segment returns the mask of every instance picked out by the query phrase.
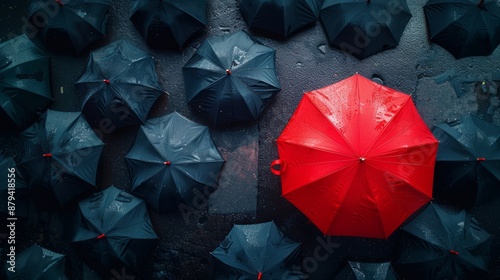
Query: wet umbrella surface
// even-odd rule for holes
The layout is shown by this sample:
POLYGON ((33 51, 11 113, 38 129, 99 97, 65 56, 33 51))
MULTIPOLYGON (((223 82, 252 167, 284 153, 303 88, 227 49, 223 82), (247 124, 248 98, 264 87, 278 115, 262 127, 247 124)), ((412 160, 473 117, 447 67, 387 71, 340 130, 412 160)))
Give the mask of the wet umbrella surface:
POLYGON ((121 40, 91 53, 86 70, 75 83, 75 87, 82 101, 82 111, 89 123, 94 127, 112 126, 118 128, 126 126, 144 123, 149 112, 154 103, 164 91, 159 84, 154 59, 151 54, 135 47, 129 42, 125 40, 121 40))
POLYGON ((27 36, 22 35, 0 44, 0 121, 2 124, 2 128, 14 131, 22 131, 34 123, 47 108, 52 99, 50 88, 49 57, 32 43, 27 36))
POLYGON ((88 46, 92 43, 104 37, 106 32, 106 25, 108 14, 111 4, 111 0, 57 0, 53 1, 39 0, 33 0, 29 12, 29 18, 33 25, 41 28, 36 32, 42 39, 45 44, 49 49, 64 53, 79 54, 88 46))
POLYGON ((477 221, 463 210, 439 205, 433 203, 426 207, 418 216, 402 227, 402 247, 396 265, 397 270, 403 278, 414 279, 482 279, 489 266, 491 238, 489 234, 479 226, 477 221))
MULTIPOLYGON (((207 25, 186 40, 182 48, 160 48, 150 46, 130 19, 135 1, 111 0, 105 36, 88 45, 76 57, 48 47, 43 40, 42 25, 29 20, 29 8, 32 0, 0 1, 0 44, 25 33, 50 59, 50 79, 52 100, 49 109, 68 112, 82 110, 80 96, 74 85, 86 68, 90 53, 121 40, 128 40, 132 46, 148 52, 154 57, 157 75, 163 89, 170 94, 163 94, 155 101, 144 122, 113 129, 105 118, 103 127, 92 127, 105 144, 97 167, 96 192, 113 185, 132 193, 132 181, 125 157, 132 147, 142 125, 150 119, 176 112, 197 123, 207 126, 220 153, 226 161, 220 173, 217 189, 211 193, 203 193, 196 205, 189 207, 187 212, 159 212, 146 202, 152 225, 158 237, 157 244, 136 272, 121 263, 97 276, 96 266, 91 266, 71 242, 72 233, 68 226, 73 224, 78 204, 72 204, 61 211, 47 211, 31 206, 27 219, 21 218, 16 203, 16 255, 35 243, 66 256, 66 276, 72 280, 144 279, 153 280, 176 279, 189 280, 214 279, 218 261, 209 253, 217 247, 235 224, 254 224, 273 220, 284 235, 301 244, 301 258, 293 269, 308 274, 309 279, 334 279, 348 261, 365 262, 388 262, 397 253, 395 244, 400 231, 396 230, 389 238, 370 238, 326 235, 296 207, 282 195, 281 178, 269 172, 269 164, 280 156, 276 142, 306 92, 325 87, 358 73, 385 86, 410 95, 422 119, 429 128, 469 113, 489 123, 500 125, 499 89, 500 85, 500 47, 489 56, 474 56, 455 59, 446 49, 430 41, 423 7, 428 0, 406 1, 412 16, 405 27, 397 46, 360 59, 329 44, 323 25, 318 21, 294 32, 285 38, 247 25, 238 0, 206 0, 207 25), (216 126, 200 112, 200 106, 191 106, 186 102, 188 93, 182 68, 208 38, 233 34, 241 30, 276 52, 274 69, 279 79, 280 91, 268 100, 257 121, 251 120, 249 125, 216 126), (490 87, 487 92, 480 87, 483 81, 490 87)), ((491 256, 490 269, 486 276, 474 275, 473 280, 500 280, 500 220, 498 216, 500 197, 492 195, 490 200, 468 209, 481 227, 491 234, 491 256)), ((5 132, 4 123, 0 120, 0 153, 18 162, 22 161, 23 142, 19 134, 5 132)), ((43 0, 47 8, 38 11, 39 20, 52 20, 53 10, 60 6, 55 0, 43 0)), ((8 232, 5 226, 0 232, 0 250, 5 258, 8 232)), ((382 11, 370 24, 371 32, 383 31, 377 20, 387 22, 382 11)), ((21 191, 21 167, 16 169, 16 190, 21 191)), ((227 77, 225 66, 220 69, 220 77, 227 77)), ((409 161, 420 161, 421 157, 415 153, 409 161)), ((145 68, 133 75, 139 79, 145 68)), ((193 76, 189 84, 202 80, 193 76)), ((399 165, 403 173, 407 171, 407 165, 399 165)), ((312 172, 300 169, 296 173, 307 174, 312 172)), ((422 280, 410 275, 407 280, 422 280)), ((387 5, 399 0, 386 0, 387 5)), ((63 45, 64 41, 58 40, 56 45, 63 45)), ((6 197, 0 193, 0 199, 5 201, 6 197)), ((71 45, 67 51, 75 52, 71 45)), ((383 1, 371 0, 371 4, 383 1)), ((263 70, 251 70, 260 74, 263 70)))
POLYGON ((142 197, 155 209, 160 212, 177 209, 180 203, 186 203, 195 206, 197 194, 205 193, 204 187, 216 188, 220 173, 224 160, 212 141, 208 127, 200 125, 189 120, 177 113, 172 113, 166 116, 150 119, 140 128, 134 145, 125 158, 132 178, 132 192, 142 197))
POLYGON ((292 265, 298 256, 300 248, 300 243, 292 243, 286 239, 273 222, 247 225, 235 225, 226 237, 216 249, 211 254, 221 263, 220 274, 217 279, 279 279, 288 276, 286 279, 301 279, 293 276, 290 270, 292 265))
POLYGON ((320 5, 320 1, 316 0, 299 0, 295 1, 279 0, 240 0, 239 5, 240 9, 248 25, 252 28, 268 31, 284 38, 295 32, 299 31, 309 25, 315 22, 318 16, 320 5))
POLYGON ((320 19, 330 44, 335 47, 356 57, 362 59, 377 53, 397 46, 405 28, 412 16, 407 5, 406 0, 356 0, 352 1, 340 0, 325 0, 320 11, 320 19))
POLYGON ((432 199, 432 182, 437 142, 418 113, 409 95, 387 88, 357 74, 337 83, 305 94, 292 117, 277 140, 280 159, 274 162, 271 171, 281 176, 283 196, 304 213, 324 234, 333 235, 378 238, 388 238, 411 214, 432 199), (280 165, 280 170, 276 170, 275 165, 280 165))
POLYGON ((498 187, 500 183, 500 128, 476 117, 469 115, 449 123, 442 123, 435 126, 433 133, 440 142, 436 159, 434 196, 437 201, 451 203, 457 206, 469 208, 480 205, 494 199, 500 195, 500 191, 498 187))
POLYGON ((208 38, 183 67, 183 73, 186 89, 186 99, 189 105, 201 113, 213 124, 222 125, 255 121, 259 118, 267 103, 281 88, 275 69, 275 50, 264 45, 253 39, 244 30, 231 34, 208 38))
POLYGON ((197 32, 204 28, 207 24, 206 10, 207 6, 207 0, 186 1, 164 0, 134 0, 132 8, 132 14, 130 19, 149 46, 156 47, 163 47, 180 49, 184 46, 185 42, 197 32))
POLYGON ((439 45, 448 51, 456 58, 461 58, 471 56, 488 55, 492 53, 500 43, 500 7, 497 0, 456 0, 452 1, 430 0, 424 5, 424 10, 428 27, 430 40, 439 45))
POLYGON ((113 186, 111 186, 101 192, 95 193, 90 197, 79 202, 79 208, 76 221, 77 227, 71 241, 87 261, 98 269, 108 273, 110 269, 126 265, 129 269, 137 271, 156 244, 158 239, 152 227, 145 203, 142 199, 133 196, 113 186))
POLYGON ((65 256, 47 249, 39 245, 35 244, 21 252, 17 256, 17 265, 15 273, 8 271, 5 272, 7 279, 12 280, 16 279, 17 280, 27 279, 34 280, 63 280, 67 279, 65 275, 65 256))
POLYGON ((335 279, 352 280, 363 280, 367 279, 376 280, 395 280, 399 279, 392 266, 390 262, 371 263, 367 262, 360 262, 348 261, 348 262, 341 271, 336 277, 335 279))
POLYGON ((23 132, 25 138, 22 158, 17 167, 20 173, 32 191, 37 194, 36 197, 41 205, 50 208, 56 205, 65 206, 76 199, 89 194, 95 190, 97 167, 104 144, 97 136, 79 112, 63 112, 48 110, 41 120, 23 132))

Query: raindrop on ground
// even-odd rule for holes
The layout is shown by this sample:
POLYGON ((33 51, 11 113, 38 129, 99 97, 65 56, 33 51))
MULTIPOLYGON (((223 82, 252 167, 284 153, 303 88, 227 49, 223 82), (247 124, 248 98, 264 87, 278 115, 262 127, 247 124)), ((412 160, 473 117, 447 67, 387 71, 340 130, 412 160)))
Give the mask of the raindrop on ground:
POLYGON ((327 48, 325 44, 322 44, 318 46, 318 49, 321 54, 326 54, 326 52, 327 48))

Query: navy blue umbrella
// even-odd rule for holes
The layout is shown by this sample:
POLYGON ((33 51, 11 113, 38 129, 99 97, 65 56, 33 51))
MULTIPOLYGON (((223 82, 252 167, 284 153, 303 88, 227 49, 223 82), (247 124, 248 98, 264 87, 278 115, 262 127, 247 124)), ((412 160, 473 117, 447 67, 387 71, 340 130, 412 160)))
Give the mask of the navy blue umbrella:
POLYGON ((395 265, 399 275, 406 279, 480 279, 488 269, 489 264, 491 239, 489 234, 479 226, 477 221, 463 210, 430 203, 421 213, 408 223, 402 227, 401 240, 401 249, 395 265))
POLYGON ((65 255, 54 252, 36 244, 35 244, 17 254, 16 259, 15 272, 7 270, 9 266, 5 264, 5 269, 6 279, 13 280, 66 280, 65 271, 65 255))
POLYGON ((0 123, 2 123, 2 130, 17 131, 22 131, 34 123, 47 108, 52 99, 50 88, 50 73, 49 68, 50 62, 49 57, 34 45, 26 35, 22 35, 7 41, 0 43, 0 123))
POLYGON ((436 201, 448 203, 467 208, 479 205, 492 200, 500 195, 500 158, 500 127, 471 115, 467 115, 452 122, 438 124, 433 129, 433 134, 439 141, 435 167, 433 195, 436 201))
POLYGON ((275 67, 275 50, 260 43, 243 31, 230 34, 210 37, 203 43, 183 67, 183 73, 186 90, 186 99, 189 105, 208 119, 212 124, 223 125, 257 121, 269 101, 281 88, 275 67))
POLYGON ((125 158, 132 180, 132 193, 142 197, 155 209, 160 212, 164 212, 178 208, 179 204, 184 202, 190 205, 195 205, 200 193, 205 193, 204 187, 217 188, 220 170, 225 162, 212 140, 208 127, 194 123, 176 112, 160 117, 150 119, 140 128, 134 145, 125 158))
POLYGON ((76 90, 82 101, 82 111, 86 118, 93 127, 107 126, 117 128, 144 123, 148 114, 156 100, 165 92, 161 87, 157 76, 154 58, 149 52, 139 49, 126 40, 119 40, 91 53, 85 71, 75 83, 76 90))
POLYGON ((39 121, 22 133, 25 138, 21 159, 17 167, 19 172, 35 195, 35 199, 44 206, 52 207, 58 205, 63 207, 75 200, 83 197, 95 191, 96 177, 99 160, 104 144, 89 125, 80 112, 65 112, 48 110, 39 121))
POLYGON ((193 0, 187 1, 165 0, 134 0, 130 19, 148 45, 155 47, 164 47, 180 49, 184 46, 185 42, 197 32, 204 28, 207 24, 206 9, 207 11, 207 0, 193 0))
POLYGON ((385 50, 396 47, 398 45, 405 28, 412 16, 412 15, 405 0, 324 0, 319 17, 324 28, 329 44, 340 50, 348 53, 360 59, 362 59, 385 50))
POLYGON ((95 193, 91 196, 79 202, 77 221, 77 227, 72 238, 72 242, 88 262, 100 270, 108 272, 112 269, 117 269, 126 266, 137 272, 146 258, 155 246, 158 238, 153 229, 144 200, 129 194, 111 185, 105 190, 95 193))
POLYGON ((300 249, 300 243, 294 243, 289 241, 278 229, 274 222, 268 222, 266 223, 244 225, 235 225, 217 248, 212 251, 212 256, 216 258, 218 262, 217 279, 301 279, 299 278, 287 278, 283 275, 289 275, 291 267, 297 259, 300 249))
POLYGON ((33 26, 38 27, 37 33, 42 39, 48 48, 59 52, 73 54, 79 54, 92 43, 104 37, 106 32, 106 25, 109 11, 111 4, 111 0, 32 0, 29 12, 29 19, 33 26))
POLYGON ((239 6, 245 20, 250 27, 270 32, 284 38, 315 22, 319 13, 319 9, 321 5, 320 0, 297 0, 293 1, 285 0, 240 0, 239 6))
POLYGON ((431 42, 438 44, 449 52, 457 59, 470 56, 483 56, 491 54, 497 47, 500 43, 500 6, 497 0, 454 0, 450 1, 436 0, 429 0, 424 6, 424 12, 431 42))

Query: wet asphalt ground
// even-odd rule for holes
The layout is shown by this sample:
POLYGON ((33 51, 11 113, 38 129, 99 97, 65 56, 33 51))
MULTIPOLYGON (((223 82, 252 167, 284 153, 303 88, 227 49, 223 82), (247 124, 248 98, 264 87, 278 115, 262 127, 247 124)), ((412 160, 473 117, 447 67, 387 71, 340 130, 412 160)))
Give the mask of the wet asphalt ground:
MULTIPOLYGON (((479 81, 488 80, 494 88, 500 79, 500 48, 490 56, 455 59, 443 49, 428 42, 422 7, 426 0, 413 0, 408 3, 413 16, 405 30, 398 47, 361 60, 329 47, 319 22, 284 40, 251 30, 250 34, 266 45, 276 49, 276 64, 282 90, 269 105, 257 124, 227 129, 211 128, 219 148, 230 162, 223 171, 229 191, 201 201, 200 207, 185 213, 158 214, 151 210, 150 215, 159 238, 158 246, 144 263, 141 271, 135 272, 119 267, 104 274, 101 279, 131 279, 130 274, 140 279, 211 279, 214 272, 214 262, 210 254, 235 223, 253 223, 274 220, 280 229, 291 239, 302 244, 302 270, 310 273, 312 279, 331 279, 347 259, 374 261, 389 261, 394 255, 397 232, 387 240, 378 240, 326 237, 297 210, 281 196, 280 179, 269 172, 269 163, 278 157, 275 142, 305 92, 325 86, 358 73, 381 82, 387 86, 412 95, 418 109, 426 123, 430 126, 469 113, 500 125, 499 99, 497 94, 484 94, 477 85, 479 81)), ((109 19, 107 37, 93 45, 92 50, 119 39, 127 39, 140 48, 150 50, 156 59, 158 72, 162 85, 169 94, 161 97, 154 106, 150 118, 176 111, 196 122, 207 124, 186 105, 181 68, 196 50, 206 37, 248 29, 240 14, 236 0, 208 0, 208 26, 190 41, 183 50, 157 50, 148 48, 129 20, 130 1, 114 0, 109 19)), ((67 254, 66 267, 68 279, 98 279, 95 271, 84 264, 69 243, 74 215, 71 208, 64 211, 42 211, 33 209, 29 218, 20 224, 17 235, 18 249, 24 248, 36 242, 56 252, 67 254)), ((130 180, 123 158, 132 146, 138 126, 103 133, 103 139, 106 144, 100 163, 97 185, 101 189, 112 184, 126 190, 130 190, 130 180)), ((49 108, 64 111, 76 111, 80 108, 72 85, 84 70, 90 49, 76 57, 48 52, 51 56, 53 101, 49 108)), ((500 279, 500 243, 497 237, 500 233, 500 220, 495 216, 500 203, 500 198, 470 211, 485 229, 492 234, 492 250, 491 273, 485 277, 489 279, 500 279)), ((32 32, 24 27, 29 1, 4 0, 0 5, 0 37, 3 41, 11 35, 32 32)), ((16 136, 3 135, 0 143, 5 150, 17 150, 16 136)))

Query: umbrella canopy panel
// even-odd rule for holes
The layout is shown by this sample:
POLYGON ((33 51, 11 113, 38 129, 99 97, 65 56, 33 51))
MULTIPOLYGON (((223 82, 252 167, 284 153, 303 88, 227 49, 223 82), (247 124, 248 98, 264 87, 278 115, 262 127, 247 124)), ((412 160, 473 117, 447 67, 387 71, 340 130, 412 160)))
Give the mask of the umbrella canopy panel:
POLYGON ((438 0, 429 0, 424 6, 424 12, 428 29, 430 40, 434 43, 438 44, 452 54, 457 59, 470 56, 483 56, 491 54, 500 44, 500 7, 497 0, 452 0, 448 1, 438 0))
POLYGON ((79 202, 77 221, 77 227, 73 236, 72 241, 89 263, 107 272, 111 269, 125 265, 133 270, 138 271, 141 264, 157 243, 157 236, 154 231, 148 214, 145 202, 141 199, 127 193, 113 186, 111 186, 100 192, 95 193, 90 197, 79 202))
POLYGON ((82 197, 95 190, 97 167, 104 144, 94 132, 80 112, 64 112, 49 110, 38 122, 23 132, 25 138, 23 154, 17 168, 29 186, 36 194, 35 198, 39 198, 44 205, 51 206, 50 202, 53 197, 55 203, 61 206, 65 206, 70 202, 82 197))
POLYGON ((132 7, 132 11, 130 19, 149 46, 157 47, 182 48, 187 40, 207 25, 207 19, 206 14, 207 4, 206 0, 185 1, 165 0, 134 0, 132 7))
POLYGON ((360 59, 397 46, 405 28, 412 16, 407 5, 406 0, 394 0, 390 1, 382 0, 325 0, 321 8, 319 17, 325 31, 329 44, 360 59))
POLYGON ((213 124, 222 125, 253 121, 257 120, 268 102, 281 88, 275 68, 275 50, 263 45, 253 39, 243 30, 232 34, 211 37, 206 40, 183 67, 184 80, 186 88, 186 99, 189 105, 201 113, 213 124))
POLYGON ((463 210, 443 206, 433 203, 428 206, 417 216, 407 224, 402 227, 401 248, 395 267, 400 275, 404 278, 419 279, 481 279, 481 273, 488 270, 491 243, 490 236, 485 230, 481 228, 477 221, 463 210))
POLYGON ((300 0, 296 1, 278 0, 243 0, 239 2, 239 7, 247 23, 250 27, 270 32, 284 38, 306 26, 315 22, 319 14, 320 0, 300 0))
POLYGON ((272 279, 281 278, 286 272, 297 258, 300 248, 300 243, 292 243, 286 239, 273 222, 247 225, 234 225, 229 233, 224 240, 211 254, 223 265, 221 275, 232 275, 231 279, 272 279))
POLYGON ((52 98, 50 90, 50 73, 49 68, 50 62, 49 57, 34 45, 26 35, 22 35, 1 43, 0 44, 0 120, 3 129, 22 131, 34 123, 47 108, 52 98))
POLYGON ((367 279, 374 280, 397 280, 399 279, 394 270, 390 262, 357 262, 349 261, 335 278, 340 280, 363 280, 367 279))
POLYGON ((148 203, 159 212, 177 209, 179 204, 184 202, 190 205, 195 205, 200 193, 204 193, 204 187, 209 186, 213 188, 217 187, 220 170, 225 162, 213 142, 208 128, 191 121, 177 113, 172 113, 165 116, 148 120, 140 129, 134 145, 125 158, 131 176, 133 193, 145 198, 148 203))
POLYGON ((79 54, 89 45, 105 36, 106 25, 108 14, 111 4, 111 0, 57 0, 53 1, 39 0, 32 0, 29 12, 29 19, 32 24, 39 28, 35 34, 39 34, 46 46, 50 49, 64 53, 79 54))
POLYGON ((15 272, 7 271, 8 266, 5 264, 6 272, 6 279, 13 280, 31 279, 32 280, 63 280, 67 279, 65 275, 65 256, 63 255, 49 250, 36 244, 35 244, 16 255, 16 261, 15 272))
POLYGON ((500 195, 500 152, 500 127, 494 125, 469 114, 454 123, 443 123, 436 125, 433 129, 433 133, 440 142, 436 159, 434 183, 434 196, 437 201, 449 203, 462 207, 473 207, 492 200, 500 195))
POLYGON ((283 196, 305 214, 324 234, 346 236, 386 238, 408 217, 432 198, 432 187, 437 141, 421 118, 409 95, 382 86, 357 74, 327 87, 306 93, 284 130, 277 140, 280 159, 272 164, 282 163, 279 172, 273 167, 273 171, 281 176, 283 196))
POLYGON ((154 103, 164 91, 159 82, 156 71, 154 58, 148 52, 138 49, 127 40, 120 40, 100 49, 92 52, 88 61, 86 70, 75 83, 75 88, 82 101, 82 112, 91 125, 100 127, 104 123, 108 126, 112 126, 117 128, 144 123, 154 103))

